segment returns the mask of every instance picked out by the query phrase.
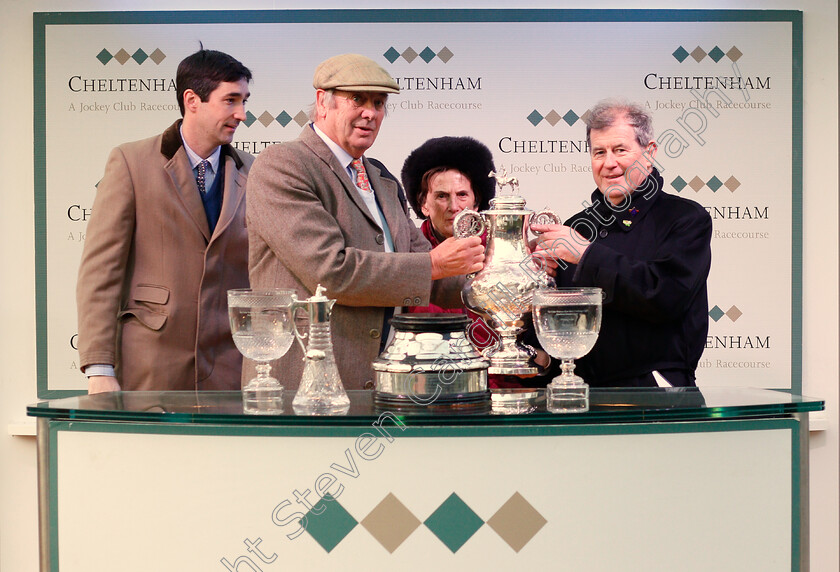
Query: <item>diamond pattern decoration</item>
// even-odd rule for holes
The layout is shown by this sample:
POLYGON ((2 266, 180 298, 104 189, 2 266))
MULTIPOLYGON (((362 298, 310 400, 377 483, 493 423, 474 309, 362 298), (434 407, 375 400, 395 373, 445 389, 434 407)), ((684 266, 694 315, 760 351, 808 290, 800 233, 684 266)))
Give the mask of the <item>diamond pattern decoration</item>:
POLYGON ((731 61, 736 62, 743 55, 741 51, 736 47, 734 45, 730 50, 726 52, 727 58, 728 56, 731 61))
POLYGON ((677 192, 681 192, 685 187, 688 184, 679 176, 677 176, 671 183, 671 185, 677 192))
POLYGON ((410 47, 409 47, 401 53, 402 57, 409 63, 413 62, 418 56, 417 52, 410 47))
POLYGON ((699 192, 706 183, 696 175, 687 185, 692 188, 695 192, 699 192))
POLYGON ((274 120, 274 116, 267 111, 265 111, 256 119, 266 127, 268 127, 274 120))
POLYGON ((97 54, 96 58, 104 65, 105 65, 114 57, 104 48, 97 54))
POLYGON ((575 122, 579 119, 579 116, 570 109, 563 117, 563 119, 569 126, 573 126, 575 122))
POLYGON ((675 59, 680 63, 681 63, 688 57, 689 53, 680 45, 672 54, 675 59))
POLYGON ((713 319, 712 320, 716 322, 720 320, 724 313, 716 304, 709 312, 709 316, 713 319))
POLYGON ((528 121, 532 123, 532 125, 536 126, 542 121, 543 117, 537 110, 533 110, 527 117, 528 121))
POLYGON ((728 317, 734 322, 738 320, 741 317, 742 313, 737 307, 733 305, 725 314, 728 317))
POLYGON ((250 111, 246 111, 246 119, 242 122, 247 126, 245 127, 249 127, 258 119, 250 111))
POLYGON ((306 530, 310 535, 317 542, 328 552, 341 542, 358 523, 344 508, 339 502, 327 493, 305 516, 306 520, 306 530))
POLYGON ((115 55, 114 53, 114 58, 123 66, 131 57, 126 50, 120 49, 115 55))
POLYGON ((456 493, 452 493, 424 522, 427 528, 436 536, 455 554, 474 534, 485 522, 465 504, 456 493))
POLYGON ((285 127, 292 121, 292 117, 285 111, 282 111, 279 115, 275 117, 276 121, 281 124, 281 126, 285 127))
POLYGON ((395 495, 389 493, 360 524, 391 554, 422 524, 395 495))
POLYGON ((155 64, 159 65, 167 56, 159 49, 155 49, 149 57, 155 64))
POLYGON ((733 192, 740 186, 740 182, 733 176, 731 176, 724 184, 724 186, 728 188, 731 192, 733 192))
POLYGON ((146 60, 149 56, 141 49, 137 49, 133 55, 131 56, 138 64, 142 65, 146 60))
POLYGON ((555 111, 553 110, 545 116, 545 120, 552 126, 554 126, 562 119, 560 115, 555 111))
POLYGON ((394 47, 391 47, 382 55, 392 64, 399 58, 400 54, 394 47))
POLYGON ((715 192, 724 184, 715 176, 714 176, 706 182, 706 185, 714 192, 715 192))
POLYGON ((428 46, 418 55, 428 64, 436 55, 434 51, 428 46))
POLYGON ((308 123, 309 119, 308 114, 302 111, 300 111, 294 116, 294 120, 298 125, 302 127, 308 123))
POLYGON ((708 54, 698 45, 690 54, 695 61, 699 63, 708 54))
POLYGON ((587 123, 591 114, 590 110, 588 110, 579 118, 585 123, 587 123))
POLYGON ((437 55, 439 59, 445 63, 449 63, 447 62, 454 57, 454 53, 446 46, 439 51, 437 55))
POLYGON ((516 552, 519 552, 542 528, 547 522, 545 518, 517 491, 486 523, 516 552))
POLYGON ((713 59, 716 63, 720 61, 725 55, 723 51, 716 45, 709 53, 709 57, 713 59))

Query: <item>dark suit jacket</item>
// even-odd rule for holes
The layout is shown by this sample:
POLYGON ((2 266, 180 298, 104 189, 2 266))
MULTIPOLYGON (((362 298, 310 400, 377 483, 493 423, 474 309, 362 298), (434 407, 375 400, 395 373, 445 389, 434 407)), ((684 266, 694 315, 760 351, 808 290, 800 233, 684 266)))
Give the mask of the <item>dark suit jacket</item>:
POLYGON ((179 133, 180 119, 161 135, 117 147, 110 153, 103 178, 99 184, 87 230, 77 287, 79 346, 82 368, 92 364, 114 364, 123 390, 240 389, 241 358, 232 341, 227 311, 226 290, 247 287, 247 232, 245 228, 245 179, 253 157, 223 145, 220 163, 224 164, 223 200, 220 218, 212 237, 190 164, 179 133))
MULTIPOLYGON (((258 156, 249 175, 247 217, 250 246, 249 268, 252 287, 280 287, 296 289, 300 298, 308 298, 319 283, 327 289, 326 296, 337 300, 332 316, 332 337, 340 376, 347 389, 360 389, 373 378, 371 362, 378 356, 386 307, 428 304, 433 297, 448 307, 460 304, 460 281, 454 278, 431 283, 430 245, 412 221, 398 195, 398 184, 365 158, 365 168, 392 235, 395 253, 385 253, 383 232, 373 219, 345 169, 311 127, 307 125, 297 140, 267 148, 258 156)), ((278 377, 286 388, 296 388, 302 375, 302 352, 296 343, 279 364, 278 377)))

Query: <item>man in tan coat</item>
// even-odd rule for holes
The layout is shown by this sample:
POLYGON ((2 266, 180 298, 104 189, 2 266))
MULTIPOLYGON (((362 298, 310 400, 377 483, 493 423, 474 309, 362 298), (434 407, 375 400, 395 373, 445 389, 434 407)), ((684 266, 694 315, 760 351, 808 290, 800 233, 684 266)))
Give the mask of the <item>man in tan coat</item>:
POLYGON ((177 96, 183 117, 159 136, 119 146, 110 153, 103 178, 99 183, 87 232, 77 286, 80 363, 89 379, 89 393, 118 390, 235 389, 240 388, 241 356, 232 341, 227 313, 226 290, 247 287, 247 232, 245 228, 245 180, 254 157, 235 150, 230 144, 238 124, 245 119, 244 106, 249 94, 250 71, 232 56, 204 48, 180 62, 176 78, 177 96))
MULTIPOLYGON (((388 318, 397 306, 437 304, 452 307, 460 304, 460 275, 481 270, 485 252, 478 237, 443 242, 434 250, 409 218, 404 198, 396 180, 381 164, 362 155, 374 143, 385 114, 388 93, 399 93, 399 86, 387 72, 367 57, 348 53, 327 60, 317 67, 313 82, 317 94, 312 116, 313 123, 306 126, 297 140, 268 148, 259 155, 249 175, 247 212, 250 254, 249 265, 251 286, 295 288, 300 298, 309 297, 319 283, 325 287, 327 296, 338 301, 332 312, 332 336, 339 373, 346 389, 371 387, 372 365, 387 338, 388 318)), ((302 352, 295 343, 278 367, 278 376, 285 387, 295 389, 302 375, 302 352)))

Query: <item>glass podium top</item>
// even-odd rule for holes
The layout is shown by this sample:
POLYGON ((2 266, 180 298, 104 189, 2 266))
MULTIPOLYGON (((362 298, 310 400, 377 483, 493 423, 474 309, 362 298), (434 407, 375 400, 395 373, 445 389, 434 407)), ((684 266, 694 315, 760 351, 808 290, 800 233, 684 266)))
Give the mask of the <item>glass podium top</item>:
POLYGON ((372 391, 348 391, 351 404, 346 414, 326 416, 297 415, 292 408, 293 392, 284 394, 282 412, 269 415, 246 414, 243 409, 242 393, 237 391, 118 392, 72 397, 40 402, 27 408, 28 416, 58 420, 192 424, 310 426, 343 426, 368 425, 387 412, 397 416, 407 425, 425 426, 478 425, 520 426, 651 422, 762 418, 824 410, 824 401, 774 390, 742 388, 705 387, 701 388, 595 388, 591 389, 589 412, 556 414, 546 411, 543 390, 491 390, 491 399, 480 405, 389 406, 378 404, 372 391))

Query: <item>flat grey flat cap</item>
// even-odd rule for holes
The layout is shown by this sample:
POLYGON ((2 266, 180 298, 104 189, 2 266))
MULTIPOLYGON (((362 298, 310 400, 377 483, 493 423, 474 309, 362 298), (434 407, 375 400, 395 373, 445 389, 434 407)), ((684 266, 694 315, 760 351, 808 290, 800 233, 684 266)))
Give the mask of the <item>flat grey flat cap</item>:
POLYGON ((400 93, 399 85, 388 72, 368 57, 357 54, 342 54, 328 59, 319 64, 315 71, 313 81, 313 87, 326 90, 337 89, 348 91, 369 92, 400 93))

